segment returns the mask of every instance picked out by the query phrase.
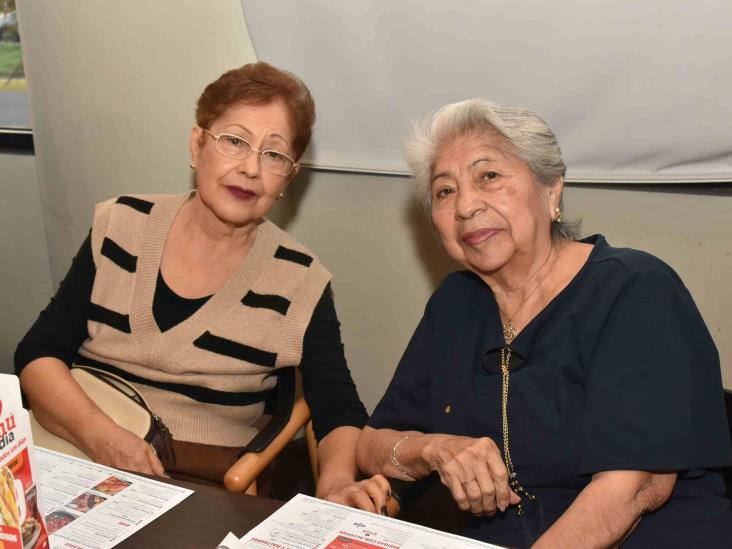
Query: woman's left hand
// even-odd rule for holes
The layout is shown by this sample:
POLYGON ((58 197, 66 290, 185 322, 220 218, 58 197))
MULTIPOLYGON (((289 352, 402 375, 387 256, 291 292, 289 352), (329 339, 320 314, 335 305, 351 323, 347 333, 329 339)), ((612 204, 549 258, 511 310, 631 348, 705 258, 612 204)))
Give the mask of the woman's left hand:
POLYGON ((319 495, 320 498, 326 500, 367 511, 387 515, 387 503, 390 497, 390 485, 384 476, 378 474, 370 478, 359 481, 350 480, 346 478, 330 482, 326 492, 319 495))

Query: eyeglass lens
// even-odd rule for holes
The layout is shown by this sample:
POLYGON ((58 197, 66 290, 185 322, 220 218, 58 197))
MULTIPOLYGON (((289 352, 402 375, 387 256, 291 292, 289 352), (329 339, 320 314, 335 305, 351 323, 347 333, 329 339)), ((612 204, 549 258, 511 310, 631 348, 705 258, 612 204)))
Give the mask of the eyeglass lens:
MULTIPOLYGON (((217 150, 222 154, 228 157, 238 159, 242 159, 249 155, 253 150, 250 144, 244 139, 234 135, 228 134, 219 134, 216 144, 217 150)), ((283 154, 272 150, 266 150, 257 153, 261 156, 262 168, 277 175, 287 175, 292 171, 294 163, 290 158, 283 154)))

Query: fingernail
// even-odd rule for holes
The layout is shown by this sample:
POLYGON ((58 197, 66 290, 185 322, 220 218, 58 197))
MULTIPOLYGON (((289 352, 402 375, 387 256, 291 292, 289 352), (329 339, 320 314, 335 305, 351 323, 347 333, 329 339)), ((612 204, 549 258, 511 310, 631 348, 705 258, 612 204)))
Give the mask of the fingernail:
POLYGON ((382 506, 381 509, 381 514, 385 516, 387 516, 387 510, 386 506, 382 506))

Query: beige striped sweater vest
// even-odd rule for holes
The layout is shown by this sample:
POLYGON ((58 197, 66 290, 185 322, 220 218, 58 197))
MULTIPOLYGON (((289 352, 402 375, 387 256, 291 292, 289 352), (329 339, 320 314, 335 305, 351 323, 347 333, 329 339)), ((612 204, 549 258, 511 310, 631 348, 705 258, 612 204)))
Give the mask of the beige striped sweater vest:
POLYGON ((263 412, 265 398, 277 381, 272 375, 277 368, 298 366, 301 359, 304 333, 331 275, 312 253, 269 221, 264 221, 258 228, 255 242, 244 261, 217 292, 190 317, 164 332, 160 331, 153 317, 152 305, 165 241, 175 215, 190 194, 172 196, 152 195, 124 196, 101 203, 96 207, 92 231, 92 248, 96 271, 88 322, 88 339, 82 343, 76 362, 101 367, 128 379, 137 387, 177 440, 226 446, 243 446, 256 434, 255 424, 263 412))

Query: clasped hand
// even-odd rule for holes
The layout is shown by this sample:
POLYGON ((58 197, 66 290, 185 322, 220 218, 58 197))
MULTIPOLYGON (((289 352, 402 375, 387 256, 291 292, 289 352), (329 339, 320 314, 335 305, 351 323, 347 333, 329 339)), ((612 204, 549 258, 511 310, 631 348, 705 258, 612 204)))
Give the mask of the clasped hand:
POLYGON ((520 502, 520 497, 510 489, 508 482, 508 473, 499 449, 493 440, 487 437, 476 438, 448 435, 433 435, 423 450, 423 456, 432 471, 436 471, 439 475, 442 483, 450 490, 452 496, 460 509, 476 515, 493 515, 498 510, 503 511, 509 506, 520 502))
POLYGON ((326 493, 319 495, 320 498, 326 500, 367 511, 386 515, 386 508, 390 494, 390 485, 384 476, 378 474, 370 478, 358 481, 346 479, 330 482, 326 493))

